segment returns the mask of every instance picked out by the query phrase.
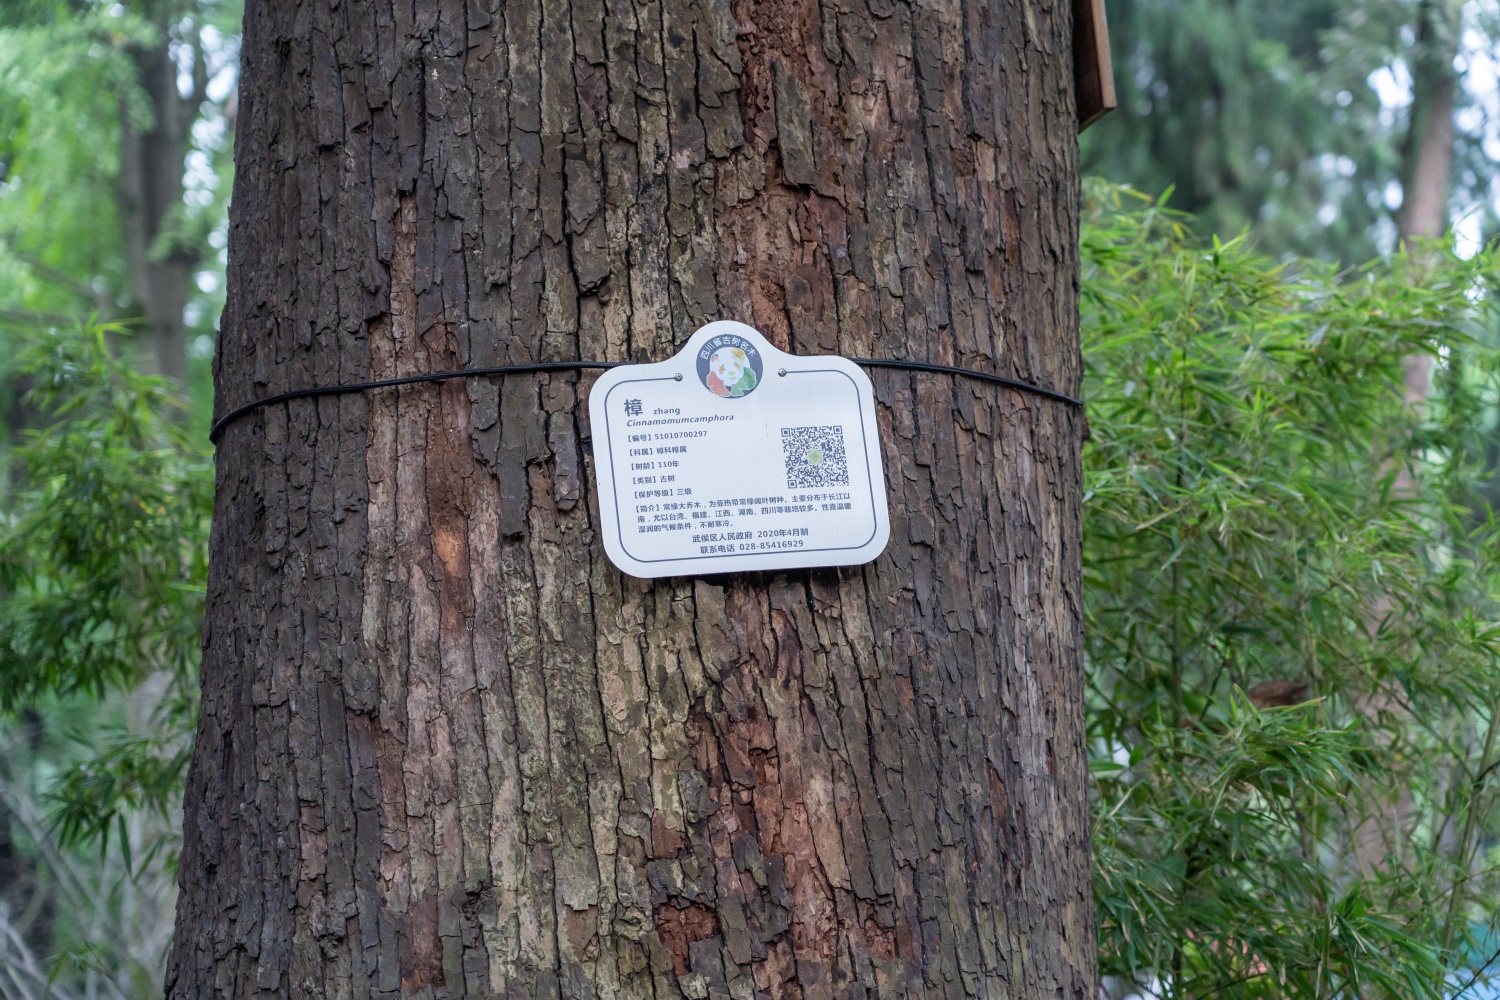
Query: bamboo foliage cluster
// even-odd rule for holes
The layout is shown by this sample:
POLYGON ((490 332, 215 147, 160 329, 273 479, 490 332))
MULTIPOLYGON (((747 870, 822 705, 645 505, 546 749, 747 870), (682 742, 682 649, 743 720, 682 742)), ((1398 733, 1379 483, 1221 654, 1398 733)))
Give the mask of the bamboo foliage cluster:
POLYGON ((1090 734, 1096 797, 1096 890, 1103 968, 1117 986, 1173 997, 1445 997, 1465 988, 1494 952, 1496 793, 1500 636, 1495 617, 1496 523, 1490 511, 1497 390, 1493 260, 1422 251, 1342 273, 1314 262, 1276 263, 1257 255, 1246 239, 1207 243, 1188 235, 1183 219, 1123 189, 1092 188, 1084 246, 1084 329, 1092 442, 1086 450, 1085 554, 1090 734), (1426 403, 1407 400, 1406 359, 1425 354, 1437 363, 1426 403))
POLYGON ((110 324, 35 334, 7 362, 5 375, 29 387, 23 402, 38 426, 15 435, 6 471, 12 483, 0 503, 0 998, 121 999, 159 995, 162 965, 170 934, 181 787, 196 713, 199 636, 203 610, 213 469, 165 382, 140 375, 111 351, 123 330, 110 324))

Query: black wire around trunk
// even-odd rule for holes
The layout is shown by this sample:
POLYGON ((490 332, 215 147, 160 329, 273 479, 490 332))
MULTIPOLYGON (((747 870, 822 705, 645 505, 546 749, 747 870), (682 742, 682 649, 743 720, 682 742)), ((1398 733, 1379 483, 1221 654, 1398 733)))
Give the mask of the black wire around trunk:
MULTIPOLYGON (((548 361, 521 364, 461 369, 372 381, 295 389, 246 403, 229 411, 213 422, 208 435, 210 442, 216 444, 225 426, 260 407, 301 398, 337 395, 428 382, 436 382, 459 378, 498 376, 563 370, 610 369, 627 363, 592 361, 548 361)), ((961 367, 912 361, 850 358, 854 363, 867 367, 880 367, 963 376, 1028 392, 1081 408, 1083 401, 1058 391, 1023 381, 961 367)))

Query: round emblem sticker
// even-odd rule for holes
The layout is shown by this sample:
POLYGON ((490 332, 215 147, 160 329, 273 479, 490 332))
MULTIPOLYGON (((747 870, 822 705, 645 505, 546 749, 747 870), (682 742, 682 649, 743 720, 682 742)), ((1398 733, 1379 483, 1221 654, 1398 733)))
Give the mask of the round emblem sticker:
POLYGON ((726 398, 739 398, 752 392, 759 384, 763 374, 763 363, 760 353, 750 341, 737 335, 725 334, 710 338, 697 354, 697 373, 703 385, 716 395, 726 398))

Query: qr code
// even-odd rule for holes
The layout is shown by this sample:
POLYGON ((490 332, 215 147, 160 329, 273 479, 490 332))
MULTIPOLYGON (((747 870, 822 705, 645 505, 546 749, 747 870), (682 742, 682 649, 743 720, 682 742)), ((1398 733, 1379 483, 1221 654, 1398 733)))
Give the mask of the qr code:
POLYGON ((781 429, 783 452, 789 489, 812 489, 849 485, 849 480, 842 426, 812 426, 781 429))

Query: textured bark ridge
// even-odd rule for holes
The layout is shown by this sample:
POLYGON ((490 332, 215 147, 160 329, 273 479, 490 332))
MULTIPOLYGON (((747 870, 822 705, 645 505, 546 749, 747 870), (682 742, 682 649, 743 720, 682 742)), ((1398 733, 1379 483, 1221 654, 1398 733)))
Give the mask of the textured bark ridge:
MULTIPOLYGON (((168 996, 616 998, 1092 997, 1093 955, 1079 640, 1080 415, 1060 404, 948 376, 874 370, 894 530, 887 554, 865 568, 642 582, 607 563, 595 531, 583 374, 462 381, 275 405, 228 427, 220 446, 201 721, 187 798, 181 899, 168 996)), ((1077 391, 1077 187, 1069 3, 1037 0, 463 0, 276 3, 248 0, 228 304, 217 365, 219 410, 296 386, 536 359, 661 360, 708 319, 743 319, 788 350, 954 362, 1077 391)))

